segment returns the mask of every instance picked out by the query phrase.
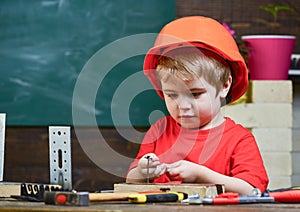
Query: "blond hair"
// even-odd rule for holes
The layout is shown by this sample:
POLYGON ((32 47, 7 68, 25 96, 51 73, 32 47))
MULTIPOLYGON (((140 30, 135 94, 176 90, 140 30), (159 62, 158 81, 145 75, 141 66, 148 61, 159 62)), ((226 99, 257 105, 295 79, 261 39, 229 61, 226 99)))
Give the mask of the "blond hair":
POLYGON ((231 75, 230 66, 225 62, 223 58, 213 53, 206 50, 200 50, 199 48, 191 47, 184 47, 182 48, 173 50, 164 55, 160 56, 158 60, 156 71, 156 76, 159 82, 161 81, 165 82, 172 76, 180 79, 184 81, 187 81, 202 77, 219 91, 222 87, 227 81, 231 75))

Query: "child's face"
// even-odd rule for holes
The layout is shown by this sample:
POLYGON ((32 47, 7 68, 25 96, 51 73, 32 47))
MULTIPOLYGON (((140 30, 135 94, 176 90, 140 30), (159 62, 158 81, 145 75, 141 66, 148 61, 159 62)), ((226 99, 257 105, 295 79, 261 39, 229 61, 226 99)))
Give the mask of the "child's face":
POLYGON ((218 119, 220 115, 221 98, 225 98, 229 89, 230 85, 226 86, 217 92, 216 88, 208 83, 207 81, 202 78, 196 78, 192 80, 187 81, 183 81, 175 77, 171 77, 165 82, 161 82, 163 92, 167 108, 170 114, 182 127, 187 128, 204 128, 210 124, 214 119, 218 119))

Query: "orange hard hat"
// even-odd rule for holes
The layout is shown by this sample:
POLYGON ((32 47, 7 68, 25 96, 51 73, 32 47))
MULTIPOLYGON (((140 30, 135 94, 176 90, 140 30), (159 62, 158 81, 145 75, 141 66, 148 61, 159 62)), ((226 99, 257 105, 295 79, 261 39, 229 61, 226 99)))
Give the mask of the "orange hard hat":
POLYGON ((161 98, 164 98, 159 83, 156 78, 155 71, 157 64, 158 57, 165 54, 171 50, 185 46, 192 46, 212 52, 220 56, 230 65, 233 81, 230 93, 227 96, 227 103, 235 101, 245 93, 248 87, 248 70, 244 60, 240 53, 236 43, 232 35, 226 30, 224 26, 217 21, 208 17, 198 16, 191 16, 189 17, 180 18, 173 21, 164 26, 158 35, 155 42, 154 47, 149 50, 145 57, 144 64, 144 74, 147 76, 161 98))

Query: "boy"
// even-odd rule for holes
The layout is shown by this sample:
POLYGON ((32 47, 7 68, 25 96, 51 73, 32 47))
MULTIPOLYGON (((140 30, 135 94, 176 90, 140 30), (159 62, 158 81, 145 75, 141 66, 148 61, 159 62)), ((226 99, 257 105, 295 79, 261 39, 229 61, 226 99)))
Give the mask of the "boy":
POLYGON ((130 183, 145 182, 148 176, 155 183, 164 183, 175 181, 190 183, 202 183, 225 184, 225 191, 237 192, 241 194, 250 194, 253 188, 259 188, 262 192, 267 188, 268 179, 258 147, 252 134, 246 129, 229 118, 223 117, 220 111, 221 106, 234 101, 244 94, 248 86, 247 68, 233 38, 220 23, 212 19, 199 16, 192 16, 178 19, 166 25, 159 34, 154 47, 150 49, 145 58, 144 67, 145 74, 150 80, 160 97, 164 99, 170 116, 164 117, 153 124, 145 136, 136 159, 130 166, 126 181, 130 183))

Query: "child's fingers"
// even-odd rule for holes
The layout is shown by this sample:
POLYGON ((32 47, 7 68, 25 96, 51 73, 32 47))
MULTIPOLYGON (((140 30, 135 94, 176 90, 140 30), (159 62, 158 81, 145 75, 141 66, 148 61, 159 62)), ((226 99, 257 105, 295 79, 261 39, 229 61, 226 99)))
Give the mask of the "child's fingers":
POLYGON ((155 167, 160 164, 159 159, 154 153, 150 153, 145 155, 144 155, 142 159, 145 161, 146 161, 146 165, 148 166, 149 164, 149 167, 155 167))
POLYGON ((175 169, 168 169, 166 170, 168 173, 168 175, 173 176, 179 175, 178 174, 175 169))
POLYGON ((181 181, 182 183, 183 179, 180 175, 171 175, 173 176, 169 176, 172 181, 181 181))
POLYGON ((182 162, 180 161, 176 161, 178 162, 175 162, 171 164, 169 164, 166 171, 172 176, 174 176, 179 175, 182 171, 182 162))
POLYGON ((155 155, 157 154, 151 153, 147 153, 149 154, 146 154, 142 157, 148 160, 149 159, 153 161, 159 161, 159 158, 155 155))
MULTIPOLYGON (((149 174, 150 176, 155 174, 156 168, 157 167, 153 168, 149 168, 149 174)), ((143 174, 147 174, 148 172, 148 170, 147 169, 143 169, 143 174)))
POLYGON ((168 171, 176 168, 180 166, 180 161, 178 161, 171 164, 168 164, 167 167, 168 171))
POLYGON ((141 164, 144 168, 146 165, 146 167, 150 166, 148 167, 155 167, 160 164, 159 160, 152 160, 151 158, 147 159, 149 158, 143 158, 139 161, 141 161, 141 164))
POLYGON ((150 161, 149 166, 151 168, 156 167, 161 164, 160 163, 159 161, 150 161))
POLYGON ((162 164, 157 166, 155 171, 154 174, 156 176, 160 176, 166 172, 166 168, 165 164, 162 164))

